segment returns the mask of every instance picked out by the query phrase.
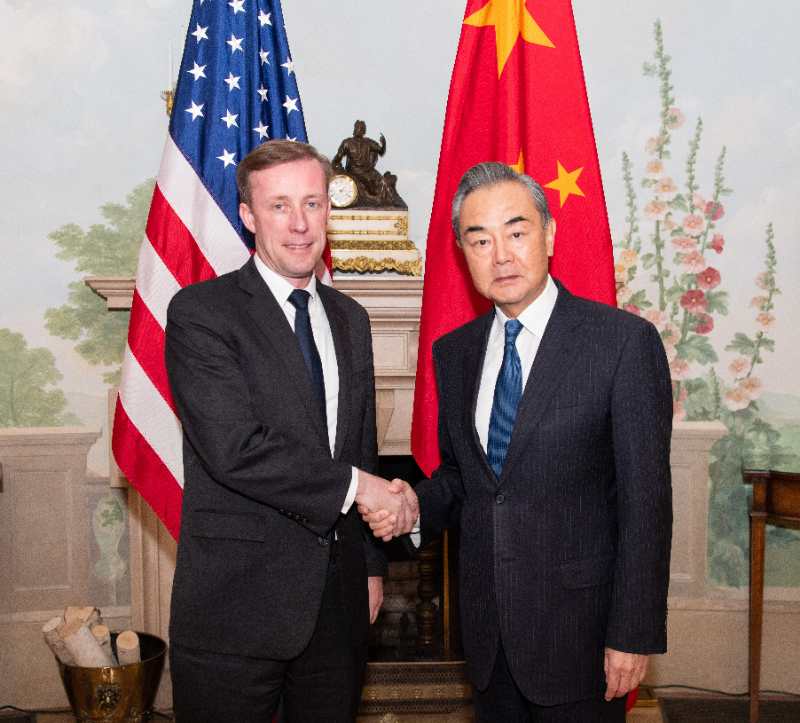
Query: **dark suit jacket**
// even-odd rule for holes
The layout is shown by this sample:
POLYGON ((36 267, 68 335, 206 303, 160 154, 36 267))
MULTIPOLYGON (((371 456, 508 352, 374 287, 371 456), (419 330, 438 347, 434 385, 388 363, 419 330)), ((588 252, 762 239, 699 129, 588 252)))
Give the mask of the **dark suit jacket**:
POLYGON ((423 537, 434 535, 453 521, 460 525, 460 597, 463 639, 470 677, 479 690, 487 685, 500 639, 516 682, 528 699, 545 706, 589 697, 604 689, 603 646, 636 653, 664 652, 672 514, 669 457, 672 412, 670 378, 662 341, 653 325, 629 313, 575 297, 559 285, 558 298, 525 387, 503 472, 497 480, 481 447, 474 422, 482 362, 494 311, 437 340, 433 348, 439 395, 439 431, 442 462, 432 478, 418 486, 423 537))
POLYGON ((351 479, 351 465, 371 472, 377 465, 372 348, 368 317, 363 308, 343 294, 321 284, 317 287, 330 323, 338 363, 339 389, 337 433, 333 458, 299 345, 285 316, 251 259, 239 270, 180 290, 169 305, 166 335, 166 362, 175 403, 183 426, 185 487, 172 602, 170 633, 172 641, 195 648, 261 658, 286 659, 299 655, 311 637, 319 610, 335 527, 337 556, 354 645, 365 644, 368 631, 367 575, 382 575, 386 561, 370 540, 354 505, 345 517, 340 514, 351 479))

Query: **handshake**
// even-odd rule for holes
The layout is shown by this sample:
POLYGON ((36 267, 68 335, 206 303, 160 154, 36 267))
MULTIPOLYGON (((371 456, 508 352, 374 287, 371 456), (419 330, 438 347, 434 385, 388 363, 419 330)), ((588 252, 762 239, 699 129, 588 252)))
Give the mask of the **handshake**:
POLYGON ((394 537, 411 532, 419 517, 419 506, 416 494, 408 483, 400 479, 395 479, 390 482, 359 469, 358 474, 358 484, 355 501, 359 512, 376 537, 388 542, 394 537))

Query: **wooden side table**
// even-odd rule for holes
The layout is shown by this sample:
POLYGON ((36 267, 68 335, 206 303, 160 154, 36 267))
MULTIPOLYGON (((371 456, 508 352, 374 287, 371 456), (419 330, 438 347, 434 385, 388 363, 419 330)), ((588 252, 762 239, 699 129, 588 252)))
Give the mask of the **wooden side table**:
POLYGON ((750 598, 749 621, 749 675, 750 723, 758 722, 762 636, 764 575, 765 529, 766 524, 800 529, 800 473, 791 473, 768 470, 743 470, 744 484, 753 484, 753 494, 750 515, 750 598))

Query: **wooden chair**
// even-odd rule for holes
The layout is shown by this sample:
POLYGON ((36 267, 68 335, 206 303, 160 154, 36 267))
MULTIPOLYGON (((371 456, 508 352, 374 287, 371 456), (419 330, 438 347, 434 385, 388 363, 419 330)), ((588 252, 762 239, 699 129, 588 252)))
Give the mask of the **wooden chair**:
POLYGON ((750 515, 750 598, 749 621, 749 675, 750 723, 758 722, 762 636, 765 536, 765 524, 800 529, 800 473, 792 473, 769 470, 743 470, 744 484, 753 484, 753 494, 750 515))

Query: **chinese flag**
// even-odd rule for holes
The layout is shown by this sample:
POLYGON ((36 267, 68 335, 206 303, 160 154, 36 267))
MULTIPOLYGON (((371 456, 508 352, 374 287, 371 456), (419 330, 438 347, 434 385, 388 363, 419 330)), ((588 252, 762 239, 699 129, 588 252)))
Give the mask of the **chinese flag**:
POLYGON ((433 341, 488 310, 490 303, 475 292, 449 222, 451 202, 462 174, 473 165, 485 161, 499 161, 531 176, 545 188, 557 228, 551 273, 576 295, 614 305, 615 297, 612 245, 579 49, 570 0, 468 0, 449 92, 435 193, 428 235, 412 431, 412 452, 420 468, 429 476, 439 463, 437 432, 437 395, 431 353, 433 341))

